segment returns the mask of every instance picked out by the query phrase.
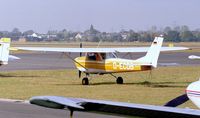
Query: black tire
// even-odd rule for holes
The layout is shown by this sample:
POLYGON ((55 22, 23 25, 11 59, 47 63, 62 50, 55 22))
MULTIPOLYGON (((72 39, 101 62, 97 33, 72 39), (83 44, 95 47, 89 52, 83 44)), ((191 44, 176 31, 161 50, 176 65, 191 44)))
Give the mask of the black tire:
POLYGON ((86 77, 82 79, 82 85, 89 85, 89 81, 87 77, 86 77))
POLYGON ((117 84, 123 84, 123 78, 122 77, 118 77, 116 81, 117 84))

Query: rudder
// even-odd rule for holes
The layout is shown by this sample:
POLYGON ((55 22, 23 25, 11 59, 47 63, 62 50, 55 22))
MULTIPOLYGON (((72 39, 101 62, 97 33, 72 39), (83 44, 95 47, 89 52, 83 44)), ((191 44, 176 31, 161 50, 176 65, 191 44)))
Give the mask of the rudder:
POLYGON ((148 51, 145 56, 137 60, 138 61, 145 63, 149 64, 148 63, 154 67, 155 68, 157 67, 157 63, 159 55, 160 55, 160 51, 162 46, 163 41, 163 37, 155 37, 155 38, 148 51))

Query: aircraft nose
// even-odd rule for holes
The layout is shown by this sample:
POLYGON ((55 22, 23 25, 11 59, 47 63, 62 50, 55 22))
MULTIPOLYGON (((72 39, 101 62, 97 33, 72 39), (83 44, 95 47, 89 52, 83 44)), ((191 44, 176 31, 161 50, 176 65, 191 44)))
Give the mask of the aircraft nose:
POLYGON ((192 83, 187 87, 186 92, 188 97, 199 109, 200 107, 200 81, 197 81, 192 83))

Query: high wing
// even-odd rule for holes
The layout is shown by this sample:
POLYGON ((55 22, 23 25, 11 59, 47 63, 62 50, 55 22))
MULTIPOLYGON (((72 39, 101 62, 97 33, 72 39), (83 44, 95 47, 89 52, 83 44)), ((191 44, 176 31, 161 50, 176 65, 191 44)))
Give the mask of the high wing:
POLYGON ((30 103, 33 104, 49 108, 62 109, 69 109, 71 112, 71 116, 73 115, 73 111, 84 111, 88 112, 107 113, 116 115, 133 116, 150 117, 155 118, 171 118, 169 117, 178 118, 200 118, 200 110, 189 109, 160 106, 148 105, 140 104, 136 104, 120 102, 107 101, 99 100, 86 99, 78 98, 70 98, 54 96, 38 96, 30 99, 30 103))
MULTIPOLYGON (((58 52, 93 52, 102 53, 100 52, 104 53, 115 52, 126 53, 130 52, 128 53, 135 52, 146 52, 148 51, 150 47, 132 47, 116 48, 82 48, 82 45, 81 48, 57 48, 41 47, 15 47, 14 50, 19 50, 36 51, 41 51, 58 52)), ((189 48, 183 47, 161 47, 160 51, 171 51, 182 50, 186 50, 189 48)), ((163 40, 163 37, 155 37, 154 41, 155 40, 158 38, 162 40, 163 40)), ((153 44, 155 43, 157 42, 153 42, 153 44)))
MULTIPOLYGON (((87 52, 97 52, 102 53, 100 52, 104 53, 115 52, 126 53, 131 52, 129 53, 134 52, 147 52, 149 48, 150 47, 134 47, 118 48, 57 48, 41 47, 16 47, 12 49, 14 50, 18 50, 35 51, 40 51, 57 52, 84 52, 82 53, 87 52)), ((169 51, 186 50, 190 48, 182 47, 161 47, 161 51, 169 51)))

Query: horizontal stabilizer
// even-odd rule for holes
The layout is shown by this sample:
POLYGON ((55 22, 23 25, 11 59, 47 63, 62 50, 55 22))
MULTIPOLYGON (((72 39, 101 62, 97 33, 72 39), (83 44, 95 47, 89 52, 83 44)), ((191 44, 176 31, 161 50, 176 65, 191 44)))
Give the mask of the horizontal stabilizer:
POLYGON ((8 58, 9 61, 13 60, 17 60, 21 58, 18 57, 13 55, 9 55, 8 58))
POLYGON ((158 63, 159 66, 179 66, 181 64, 177 63, 158 63))

